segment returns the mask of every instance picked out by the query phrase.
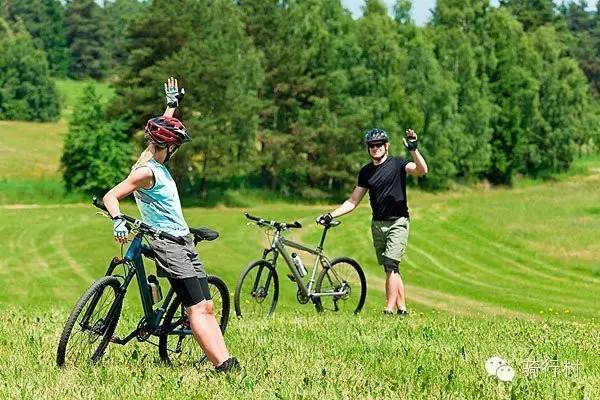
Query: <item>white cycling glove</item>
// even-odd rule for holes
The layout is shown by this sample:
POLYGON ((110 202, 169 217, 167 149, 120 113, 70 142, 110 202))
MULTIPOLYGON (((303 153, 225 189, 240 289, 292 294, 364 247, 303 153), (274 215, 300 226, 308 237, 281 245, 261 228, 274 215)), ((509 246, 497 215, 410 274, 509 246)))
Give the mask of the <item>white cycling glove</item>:
POLYGON ((115 238, 120 241, 127 238, 129 233, 126 224, 126 220, 124 219, 120 216, 115 216, 117 217, 112 218, 113 222, 113 233, 115 238))
POLYGON ((182 100, 185 94, 184 88, 179 89, 177 79, 170 77, 164 85, 167 106, 171 108, 175 108, 179 106, 179 104, 182 100))

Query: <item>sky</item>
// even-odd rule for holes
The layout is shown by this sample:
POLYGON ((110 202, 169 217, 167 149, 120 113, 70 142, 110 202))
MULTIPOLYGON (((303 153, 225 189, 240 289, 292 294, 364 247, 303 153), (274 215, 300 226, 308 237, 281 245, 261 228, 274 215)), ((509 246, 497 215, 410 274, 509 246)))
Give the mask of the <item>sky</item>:
MULTIPOLYGON (((413 18, 418 25, 423 25, 428 21, 431 15, 429 11, 435 7, 435 0, 413 0, 412 2, 413 6, 412 11, 413 18)), ((352 12, 355 17, 359 17, 362 12, 362 7, 364 3, 364 0, 342 0, 343 5, 352 12)), ((391 10, 396 0, 384 0, 389 9, 391 10)), ((498 5, 498 0, 491 0, 491 5, 498 5)), ((588 4, 592 3, 595 4, 595 1, 588 1, 588 4)), ((554 2, 559 3, 559 0, 554 2)))

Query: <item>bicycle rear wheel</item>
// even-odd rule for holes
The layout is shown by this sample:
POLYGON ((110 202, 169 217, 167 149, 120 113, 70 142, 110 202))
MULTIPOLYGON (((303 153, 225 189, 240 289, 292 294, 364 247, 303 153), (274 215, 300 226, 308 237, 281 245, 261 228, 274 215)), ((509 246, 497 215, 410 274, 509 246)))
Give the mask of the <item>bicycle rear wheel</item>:
POLYGON ((365 303, 366 295, 366 279, 363 271, 358 262, 350 258, 344 257, 333 259, 329 268, 324 268, 319 275, 316 282, 315 292, 323 295, 315 298, 315 306, 318 312, 329 311, 344 313, 356 313, 360 312, 365 303))
POLYGON ((279 283, 276 271, 272 264, 265 260, 257 260, 249 265, 242 273, 238 280, 234 296, 234 304, 237 317, 255 318, 268 317, 273 313, 277 304, 279 292, 279 283))
MULTIPOLYGON (((186 311, 180 300, 175 296, 164 318, 163 325, 163 333, 159 339, 159 354, 163 362, 180 365, 188 363, 201 363, 206 361, 206 356, 200 346, 196 341, 193 335, 186 311)), ((230 311, 230 296, 229 291, 225 283, 219 278, 215 276, 208 276, 207 278, 214 309, 214 314, 222 333, 224 334, 228 323, 230 311)))
POLYGON ((106 276, 96 281, 80 298, 73 309, 65 325, 58 344, 56 362, 58 366, 75 365, 84 362, 95 364, 102 358, 118 323, 121 311, 123 298, 119 293, 120 282, 116 277, 106 276))

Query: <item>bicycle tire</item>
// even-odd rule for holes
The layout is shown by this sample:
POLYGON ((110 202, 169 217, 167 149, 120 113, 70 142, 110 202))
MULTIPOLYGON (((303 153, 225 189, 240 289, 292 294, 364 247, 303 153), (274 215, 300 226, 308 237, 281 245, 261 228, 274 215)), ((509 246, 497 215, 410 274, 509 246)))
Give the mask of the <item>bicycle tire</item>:
POLYGON ((268 317, 272 315, 275 310, 278 301, 279 291, 279 282, 277 272, 271 263, 265 260, 256 260, 247 266, 245 270, 241 273, 236 286, 234 297, 234 304, 237 317, 268 317), (266 301, 267 309, 264 311, 262 304, 266 301), (269 293, 274 296, 269 301, 269 293), (269 292, 271 284, 273 286, 271 292, 269 292), (253 277, 254 272, 258 275, 253 277), (267 272, 265 276, 265 268, 267 272))
MULTIPOLYGON (((200 363, 206 361, 206 356, 199 345, 195 340, 190 328, 185 309, 176 294, 165 315, 162 326, 163 331, 159 339, 159 355, 162 361, 170 365, 199 362, 200 363), (187 333, 178 335, 169 333, 178 328, 184 329, 187 333), (176 338, 177 342, 172 341, 176 338), (174 347, 172 343, 176 343, 174 347)), ((214 306, 214 313, 222 333, 224 334, 228 324, 230 312, 230 296, 228 287, 218 276, 208 276, 207 278, 212 301, 214 306)))
POLYGON ((117 278, 112 276, 105 276, 95 282, 85 291, 76 304, 70 314, 60 337, 57 349, 56 363, 60 368, 69 363, 70 355, 74 356, 73 364, 77 363, 87 350, 87 362, 92 365, 98 363, 103 356, 117 325, 121 314, 123 298, 119 293, 121 284, 117 278), (106 302, 101 301, 107 287, 114 295, 114 299, 110 302, 109 307, 105 308, 106 302), (84 345, 83 349, 78 353, 78 345, 84 345), (84 323, 83 319, 89 318, 89 322, 84 323), (93 353, 89 354, 92 347, 95 347, 93 353), (109 313, 115 304, 114 312, 109 313), (97 346, 94 345, 100 340, 97 346))
POLYGON ((336 292, 348 287, 347 295, 336 296, 323 296, 314 298, 315 307, 319 312, 328 311, 332 311, 337 312, 345 310, 347 312, 355 314, 361 311, 366 299, 367 288, 365 274, 357 261, 348 257, 340 257, 332 260, 329 268, 324 268, 320 273, 316 281, 315 290, 316 293, 336 292), (356 306, 342 307, 352 303, 344 304, 352 296, 357 299, 356 306), (356 287, 359 291, 358 295, 353 295, 356 287), (342 267, 346 267, 346 271, 342 271, 342 267))

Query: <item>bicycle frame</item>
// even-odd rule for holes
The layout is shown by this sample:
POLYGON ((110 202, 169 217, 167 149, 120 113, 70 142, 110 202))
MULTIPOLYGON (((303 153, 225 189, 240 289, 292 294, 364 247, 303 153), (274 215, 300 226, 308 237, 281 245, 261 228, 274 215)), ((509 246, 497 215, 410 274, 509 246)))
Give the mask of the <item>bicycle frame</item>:
MULTIPOLYGON (((123 259, 113 258, 106 272, 106 276, 112 275, 116 267, 121 264, 127 265, 127 275, 123 278, 123 282, 120 287, 119 296, 123 299, 127 291, 129 285, 135 276, 137 280, 144 316, 145 326, 139 326, 126 337, 122 339, 116 338, 112 342, 119 344, 125 344, 138 335, 142 329, 151 334, 160 335, 160 323, 174 295, 174 291, 171 287, 160 306, 156 309, 153 309, 153 304, 142 257, 142 250, 143 246, 142 241, 144 234, 138 233, 131 242, 123 259)), ((115 302, 112 309, 109 311, 109 315, 117 311, 116 308, 120 302, 115 302)))
POLYGON ((274 257, 272 263, 275 268, 278 255, 281 254, 294 277, 299 289, 303 295, 311 298, 316 297, 345 295, 343 291, 337 292, 315 293, 312 286, 315 282, 316 275, 319 264, 324 268, 329 268, 330 264, 329 260, 323 253, 323 246, 328 228, 327 226, 324 231, 319 244, 315 250, 300 243, 295 242, 284 237, 279 230, 276 230, 271 244, 271 248, 264 251, 263 260, 269 252, 274 252, 274 257), (312 272, 307 284, 305 284, 286 247, 290 247, 296 249, 315 255, 315 260, 312 272))

